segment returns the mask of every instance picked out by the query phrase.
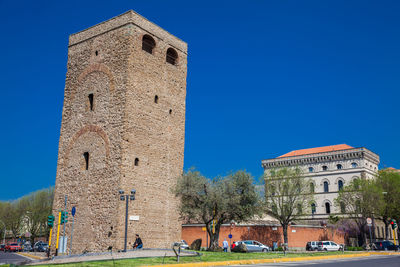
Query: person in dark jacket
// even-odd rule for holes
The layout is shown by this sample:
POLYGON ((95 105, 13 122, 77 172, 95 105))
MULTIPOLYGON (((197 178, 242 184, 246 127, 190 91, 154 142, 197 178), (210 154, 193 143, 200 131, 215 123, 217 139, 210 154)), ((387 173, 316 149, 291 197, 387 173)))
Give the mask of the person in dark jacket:
POLYGON ((139 234, 136 234, 136 239, 133 245, 133 249, 139 249, 143 248, 143 243, 140 237, 139 238, 139 234))

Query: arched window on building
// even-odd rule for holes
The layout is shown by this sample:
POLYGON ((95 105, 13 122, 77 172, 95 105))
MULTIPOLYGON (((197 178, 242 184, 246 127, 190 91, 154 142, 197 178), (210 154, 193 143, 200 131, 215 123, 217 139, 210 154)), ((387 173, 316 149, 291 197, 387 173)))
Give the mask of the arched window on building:
POLYGON ((148 35, 144 35, 142 41, 142 50, 143 50, 151 54, 153 54, 153 50, 156 45, 156 43, 152 37, 148 35))
POLYGON ((168 48, 167 50, 166 57, 166 62, 167 62, 173 65, 176 65, 178 57, 178 53, 172 48, 168 48))
POLYGON ((322 166, 323 171, 327 171, 328 169, 328 167, 326 166, 322 166))
POLYGON ((350 165, 352 165, 352 168, 357 168, 358 166, 358 164, 354 162, 350 165))
POLYGON ((341 164, 337 164, 337 168, 338 170, 342 169, 342 165, 341 164))
POLYGON ((330 203, 328 202, 326 202, 325 205, 326 214, 330 214, 330 203))
POLYGON ((314 183, 311 182, 310 185, 310 193, 314 193, 315 191, 315 187, 314 183))
POLYGON ((346 212, 345 205, 343 202, 340 202, 340 207, 341 213, 345 213, 346 212))
POLYGON ((340 180, 338 182, 338 190, 340 191, 343 187, 343 182, 344 181, 340 180))
POLYGON ((316 213, 316 207, 315 203, 312 203, 311 206, 311 210, 312 214, 316 213))
POLYGON ((314 170, 314 168, 313 167, 309 167, 309 172, 313 172, 314 170))
POLYGON ((324 187, 324 192, 329 192, 329 185, 327 181, 326 181, 323 183, 324 187))

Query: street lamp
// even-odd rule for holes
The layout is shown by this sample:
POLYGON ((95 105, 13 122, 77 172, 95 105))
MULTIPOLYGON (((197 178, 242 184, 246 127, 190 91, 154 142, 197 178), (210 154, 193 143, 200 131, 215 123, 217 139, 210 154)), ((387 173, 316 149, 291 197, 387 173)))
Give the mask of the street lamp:
POLYGON ((119 190, 120 198, 121 201, 126 201, 126 208, 125 225, 125 233, 124 244, 124 248, 123 252, 126 252, 127 250, 127 239, 128 221, 128 203, 130 199, 131 201, 135 200, 135 195, 136 191, 137 190, 133 189, 131 190, 131 194, 124 194, 124 192, 123 190, 119 190))
POLYGON ((0 220, 0 221, 4 226, 4 232, 3 243, 5 246, 5 240, 6 230, 6 226, 4 222, 0 220))

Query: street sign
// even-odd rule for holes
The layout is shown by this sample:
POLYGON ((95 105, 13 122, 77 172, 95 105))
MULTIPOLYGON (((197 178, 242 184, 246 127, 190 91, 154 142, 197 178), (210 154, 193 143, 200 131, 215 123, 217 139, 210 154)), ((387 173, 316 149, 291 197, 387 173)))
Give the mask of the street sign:
POLYGON ((71 213, 73 217, 74 216, 76 212, 76 207, 74 207, 76 206, 72 207, 71 213))
POLYGON ((370 218, 368 218, 366 219, 368 226, 372 226, 372 219, 370 218))
POLYGON ((229 237, 231 239, 233 237, 232 234, 229 234, 228 238, 229 237))
POLYGON ((202 227, 202 231, 206 231, 206 227, 202 227))

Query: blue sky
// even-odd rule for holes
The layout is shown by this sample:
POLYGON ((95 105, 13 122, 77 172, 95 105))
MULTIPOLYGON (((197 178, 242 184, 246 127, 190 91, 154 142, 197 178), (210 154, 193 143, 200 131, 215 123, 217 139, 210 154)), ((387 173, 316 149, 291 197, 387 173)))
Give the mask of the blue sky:
POLYGON ((55 181, 58 145, 66 70, 68 35, 76 32, 132 9, 187 42, 189 46, 187 88, 186 134, 185 146, 185 169, 194 166, 209 178, 244 168, 258 178, 262 173, 261 160, 278 156, 291 150, 344 143, 357 147, 364 146, 379 154, 382 166, 400 167, 399 117, 400 77, 400 1, 151 1, 16 1, 0 0, 1 41, 0 80, 1 95, 0 102, 1 125, 0 138, 0 161, 1 173, 0 200, 16 199, 29 192, 53 185, 55 181))

